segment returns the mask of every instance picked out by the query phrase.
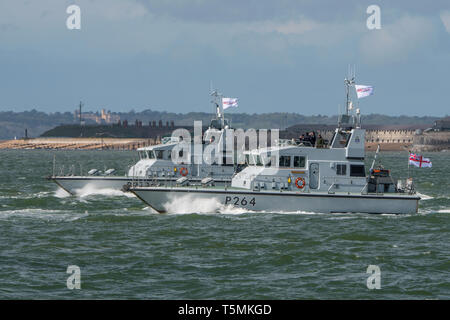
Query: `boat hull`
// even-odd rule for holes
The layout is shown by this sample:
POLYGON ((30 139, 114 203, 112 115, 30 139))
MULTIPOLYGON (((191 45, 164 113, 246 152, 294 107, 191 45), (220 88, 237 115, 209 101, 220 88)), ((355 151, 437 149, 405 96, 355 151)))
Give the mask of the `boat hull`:
POLYGON ((329 213, 337 212, 387 214, 412 214, 418 212, 418 204, 420 197, 414 195, 360 194, 339 194, 317 193, 285 192, 273 192, 261 191, 257 192, 228 190, 209 190, 205 188, 162 188, 158 187, 150 188, 137 187, 130 190, 139 198, 155 210, 161 213, 168 212, 174 203, 182 201, 189 205, 198 201, 214 201, 219 208, 243 208, 254 211, 277 212, 295 212, 299 211, 329 213))
MULTIPOLYGON (((110 189, 119 191, 123 191, 125 186, 131 186, 141 180, 136 180, 131 177, 121 176, 51 176, 47 178, 56 183, 61 188, 70 194, 74 195, 83 190, 90 189, 94 190, 105 189, 110 189)), ((166 183, 170 182, 175 183, 176 178, 172 179, 162 178, 157 178, 152 180, 145 180, 146 182, 153 183, 159 181, 166 183)), ((230 183, 230 180, 219 179, 214 181, 215 185, 225 185, 225 183, 230 183)), ((202 178, 195 179, 191 178, 191 181, 200 181, 202 178)))
POLYGON ((83 190, 87 188, 92 188, 93 190, 104 189, 122 190, 123 186, 131 183, 132 179, 128 177, 106 177, 72 176, 63 176, 59 177, 49 177, 48 179, 56 183, 59 187, 63 189, 67 192, 73 195, 77 194, 78 191, 83 190))

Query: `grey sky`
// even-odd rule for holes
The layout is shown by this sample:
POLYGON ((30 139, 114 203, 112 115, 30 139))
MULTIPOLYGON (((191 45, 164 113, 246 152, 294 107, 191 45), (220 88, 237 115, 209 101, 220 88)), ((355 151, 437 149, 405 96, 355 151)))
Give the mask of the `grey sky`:
POLYGON ((227 96, 239 98, 240 106, 235 112, 297 112, 307 114, 335 114, 344 100, 343 79, 346 75, 348 64, 356 64, 358 84, 375 85, 375 95, 359 101, 363 113, 434 115, 442 116, 449 113, 450 103, 445 93, 450 91, 450 1, 423 1, 247 0, 38 0, 1 0, 0 5, 0 110, 27 110, 33 108, 44 111, 72 111, 80 99, 92 110, 103 108, 119 111, 151 109, 172 112, 211 111, 208 93, 210 81, 227 96), (81 30, 67 30, 66 25, 66 7, 75 3, 81 7, 81 30), (366 29, 367 7, 375 3, 381 7, 381 30, 366 29))

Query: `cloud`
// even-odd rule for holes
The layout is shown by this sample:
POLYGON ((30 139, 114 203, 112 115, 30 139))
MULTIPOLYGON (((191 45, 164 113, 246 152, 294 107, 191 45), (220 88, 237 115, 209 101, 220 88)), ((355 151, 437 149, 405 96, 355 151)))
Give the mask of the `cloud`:
POLYGON ((95 16, 98 18, 102 18, 113 21, 117 21, 130 20, 142 17, 150 14, 149 10, 141 3, 135 0, 127 0, 126 2, 122 0, 102 0, 100 1, 92 2, 84 6, 82 1, 80 4, 81 9, 85 8, 85 12, 90 15, 95 16))
POLYGON ((276 32, 287 35, 293 35, 291 34, 299 35, 304 34, 320 27, 318 23, 310 19, 306 19, 305 17, 300 17, 299 19, 287 21, 288 22, 281 22, 267 21, 255 23, 249 23, 247 29, 250 31, 265 33, 276 32))
MULTIPOLYGON (((4 74, 2 99, 14 105, 36 105, 36 101, 56 107, 60 103, 79 100, 78 94, 89 97, 101 104, 109 103, 118 109, 126 105, 147 103, 180 106, 173 94, 173 85, 190 101, 203 101, 193 92, 207 91, 209 78, 231 92, 236 91, 255 105, 254 110, 272 110, 276 104, 299 110, 296 102, 300 93, 305 105, 314 104, 321 89, 314 89, 314 83, 320 83, 332 92, 323 97, 323 105, 335 105, 335 99, 339 99, 341 87, 333 88, 349 64, 356 63, 358 72, 369 75, 371 79, 388 78, 393 83, 407 82, 417 74, 432 76, 438 74, 439 86, 424 87, 428 90, 446 90, 444 66, 448 64, 449 41, 447 41, 450 22, 449 0, 435 0, 428 2, 421 0, 376 0, 382 11, 382 30, 370 30, 366 29, 366 9, 372 0, 277 0, 38 0, 0 0, 0 64, 4 74), (68 16, 66 7, 75 3, 81 7, 81 30, 68 30, 65 23, 68 16), (400 61, 396 66, 388 65, 400 61)), ((421 95, 410 93, 405 85, 405 104, 420 105, 421 95)), ((399 93, 393 92, 389 99, 399 93)), ((182 106, 179 111, 190 107, 182 106)))
POLYGON ((450 33, 450 11, 442 11, 440 14, 440 16, 441 20, 444 25, 447 32, 450 33))
MULTIPOLYGON (((317 50, 325 57, 340 55, 352 60, 359 52, 368 62, 376 62, 400 59, 425 43, 433 30, 427 17, 405 16, 390 24, 382 25, 382 29, 370 31, 365 27, 367 15, 364 7, 354 0, 345 5, 329 0, 319 2, 327 8, 322 8, 313 0, 298 1, 294 0, 283 0, 283 6, 278 1, 258 0, 231 0, 227 1, 215 0, 127 0, 79 0, 75 2, 81 9, 82 28, 81 32, 69 31, 65 28, 66 8, 72 1, 41 0, 37 1, 11 0, 9 5, 0 2, 0 39, 7 48, 28 48, 54 56, 66 56, 69 49, 74 57, 83 55, 93 59, 103 59, 144 54, 155 54, 169 58, 186 59, 211 53, 226 59, 239 56, 244 59, 267 58, 278 64, 289 63, 288 59, 297 60, 300 51, 317 50), (330 55, 331 50, 337 54, 330 55)), ((448 31, 450 12, 444 11, 440 16, 448 31)), ((387 11, 382 7, 383 18, 387 11)))
POLYGON ((344 1, 326 0, 251 0, 137 0, 156 15, 172 17, 179 20, 211 23, 224 22, 228 23, 265 21, 279 19, 289 21, 303 15, 315 21, 326 22, 332 22, 338 20, 345 21, 365 14, 365 9, 372 4, 379 4, 383 10, 393 10, 399 13, 409 12, 414 15, 433 15, 444 8, 449 7, 448 0, 435 0, 431 1, 415 0, 379 0, 375 1, 367 0, 348 0, 344 1))
POLYGON ((393 23, 386 25, 382 25, 382 29, 378 30, 367 30, 360 43, 360 51, 364 59, 368 62, 377 64, 382 63, 397 62, 407 60, 408 56, 421 49, 426 47, 427 42, 431 39, 434 32, 435 31, 431 19, 422 17, 405 15, 393 23))
MULTIPOLYGON (((19 27, 26 28, 31 25, 39 30, 47 25, 56 22, 63 22, 68 16, 66 9, 69 5, 76 4, 81 8, 81 15, 93 16, 97 19, 103 19, 120 21, 133 19, 144 16, 150 12, 142 3, 137 0, 100 0, 92 1, 88 0, 68 1, 42 0, 37 1, 19 0, 6 0, 0 2, 0 20, 2 24, 7 23, 14 24, 19 27)), ((65 27, 65 23, 60 24, 65 27)))

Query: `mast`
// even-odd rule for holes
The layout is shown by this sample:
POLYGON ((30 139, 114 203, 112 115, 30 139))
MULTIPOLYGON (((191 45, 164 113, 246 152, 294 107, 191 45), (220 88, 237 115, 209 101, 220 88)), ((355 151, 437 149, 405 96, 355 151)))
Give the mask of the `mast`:
POLYGON ((220 121, 222 129, 223 127, 224 129, 225 123, 223 114, 223 110, 222 101, 223 95, 216 90, 213 90, 210 95, 213 97, 213 98, 211 102, 215 108, 216 119, 220 121))
POLYGON ((356 128, 360 128, 360 112, 359 108, 356 108, 356 115, 349 112, 355 108, 353 104, 350 90, 355 86, 355 81, 356 77, 355 73, 355 69, 351 70, 349 66, 349 76, 344 79, 344 83, 346 88, 346 94, 345 113, 339 116, 339 121, 338 125, 340 129, 345 124, 353 126, 353 124, 356 128), (352 123, 349 121, 352 120, 352 123))
POLYGON ((84 136, 83 135, 83 126, 82 113, 82 109, 83 105, 82 101, 80 101, 79 108, 79 114, 80 130, 80 137, 84 136))
POLYGON ((349 74, 348 78, 345 78, 344 80, 346 87, 346 115, 348 116, 351 109, 350 106, 352 102, 351 100, 350 93, 350 88, 354 86, 355 84, 355 71, 353 71, 353 74, 349 74))
POLYGON ((82 108, 83 104, 81 100, 80 102, 79 107, 79 117, 80 127, 82 124, 82 108))

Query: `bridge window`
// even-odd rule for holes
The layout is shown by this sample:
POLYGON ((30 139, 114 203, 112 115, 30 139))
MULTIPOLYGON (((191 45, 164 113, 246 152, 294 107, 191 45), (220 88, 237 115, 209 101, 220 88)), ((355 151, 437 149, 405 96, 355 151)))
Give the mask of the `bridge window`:
POLYGON ((156 158, 159 159, 163 159, 163 151, 161 150, 157 150, 156 153, 156 158))
POLYGON ((336 169, 336 174, 339 175, 346 175, 346 171, 347 165, 345 164, 337 164, 336 169))
POLYGON ((305 168, 306 164, 306 158, 303 156, 294 156, 294 167, 303 168, 305 168))
POLYGON ((155 158, 153 150, 149 150, 151 151, 148 151, 148 154, 150 159, 154 159, 155 158))
POLYGON ((350 176, 361 177, 365 177, 365 170, 364 165, 350 165, 350 176))
POLYGON ((290 167, 291 157, 289 156, 280 156, 279 161, 279 166, 282 167, 290 167))

